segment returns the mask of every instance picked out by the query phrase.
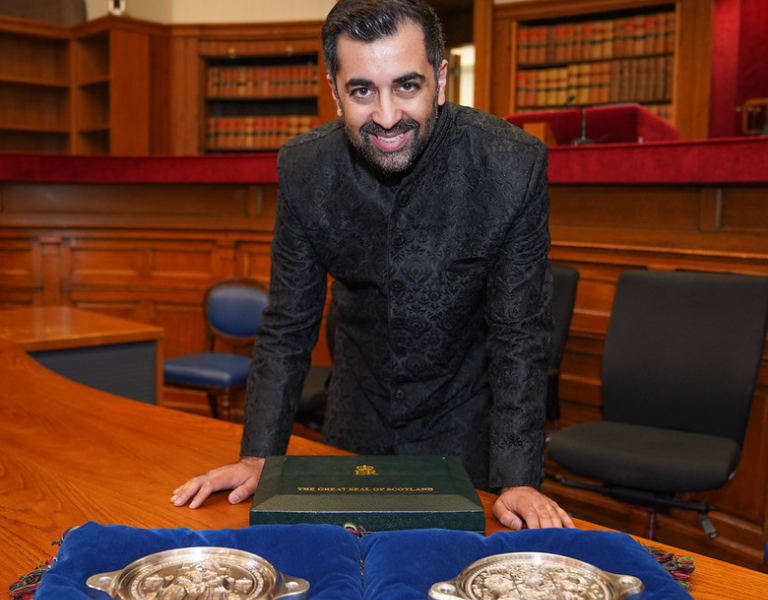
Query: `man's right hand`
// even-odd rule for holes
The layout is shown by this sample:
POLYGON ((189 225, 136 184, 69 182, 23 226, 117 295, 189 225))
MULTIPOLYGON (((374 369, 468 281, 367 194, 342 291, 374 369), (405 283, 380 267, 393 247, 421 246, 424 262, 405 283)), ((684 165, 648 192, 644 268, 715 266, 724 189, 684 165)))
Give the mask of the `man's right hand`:
POLYGON ((237 462, 214 469, 205 474, 193 478, 176 489, 171 496, 171 502, 177 506, 182 506, 189 502, 189 507, 193 509, 198 507, 214 492, 231 489, 228 499, 231 504, 236 504, 249 498, 256 490, 263 468, 265 459, 257 457, 243 457, 237 462))

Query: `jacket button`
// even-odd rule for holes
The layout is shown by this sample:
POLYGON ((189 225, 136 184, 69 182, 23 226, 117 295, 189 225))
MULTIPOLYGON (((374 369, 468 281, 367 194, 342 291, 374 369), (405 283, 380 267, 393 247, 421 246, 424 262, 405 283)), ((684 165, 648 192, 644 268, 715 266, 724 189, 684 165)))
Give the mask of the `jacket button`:
POLYGON ((395 399, 399 401, 401 401, 404 399, 405 395, 404 391, 401 389, 397 389, 395 392, 395 399))
POLYGON ((402 196, 398 199, 398 204, 403 207, 408 205, 410 201, 410 198, 406 195, 402 196))
POLYGON ((405 285, 403 281, 398 279, 396 279, 392 281, 391 286, 392 290, 396 292, 400 292, 404 289, 405 285))
POLYGON ((406 242, 404 236, 400 235, 399 235, 394 238, 392 243, 394 247, 398 249, 402 248, 405 244, 406 242))
POLYGON ((396 328, 403 328, 405 325, 405 319, 402 317, 396 317, 393 321, 393 326, 396 328))

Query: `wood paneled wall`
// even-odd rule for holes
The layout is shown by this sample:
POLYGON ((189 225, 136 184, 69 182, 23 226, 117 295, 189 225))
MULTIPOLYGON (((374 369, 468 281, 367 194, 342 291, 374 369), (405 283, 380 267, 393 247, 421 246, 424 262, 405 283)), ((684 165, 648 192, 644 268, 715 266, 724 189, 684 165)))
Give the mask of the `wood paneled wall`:
MULTIPOLYGON (((244 275, 267 281, 277 185, 206 183, 190 184, 18 183, 0 182, 0 306, 4 308, 54 304, 66 304, 165 327, 166 357, 203 348, 202 293, 209 284, 219 278, 244 275)), ((552 259, 576 266, 581 274, 574 317, 564 357, 561 386, 563 426, 601 418, 600 361, 617 279, 625 269, 692 269, 768 275, 768 188, 767 184, 699 185, 637 185, 551 184, 552 259)), ((724 489, 700 497, 722 509, 712 515, 721 537, 709 542, 694 515, 682 513, 659 517, 658 540, 751 567, 760 567, 768 526, 768 358, 764 358, 741 464, 737 475, 724 489)), ((544 488, 579 517, 637 534, 644 534, 645 513, 592 494, 565 489, 548 479, 544 488)), ((205 399, 166 393, 164 404, 205 413, 205 399)), ((314 358, 318 365, 329 362, 324 343, 319 343, 314 358)), ((558 471, 549 464, 550 475, 558 471)))
MULTIPOLYGON (((270 271, 270 249, 276 197, 276 184, 70 184, 0 183, 0 308, 65 304, 164 327, 166 336, 165 357, 203 350, 205 335, 202 306, 203 291, 213 282, 226 277, 247 276, 268 283, 270 271)), ((208 414, 207 401, 202 395, 165 389, 164 405, 208 414)), ((325 343, 319 345, 313 360, 318 364, 330 364, 325 343)))

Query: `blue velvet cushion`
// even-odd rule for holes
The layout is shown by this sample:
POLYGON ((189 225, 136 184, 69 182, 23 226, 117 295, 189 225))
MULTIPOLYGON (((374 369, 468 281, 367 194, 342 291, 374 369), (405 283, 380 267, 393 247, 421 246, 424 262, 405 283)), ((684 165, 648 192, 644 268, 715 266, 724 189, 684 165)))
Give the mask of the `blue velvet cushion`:
POLYGON ((246 381, 251 360, 250 357, 220 352, 204 352, 175 357, 164 361, 164 378, 168 381, 183 381, 198 384, 227 387, 246 381))
POLYGON ((342 528, 326 525, 283 525, 250 527, 238 529, 195 531, 188 529, 141 529, 118 525, 107 526, 94 523, 88 523, 68 533, 59 550, 57 560, 43 577, 34 600, 92 600, 91 593, 107 599, 107 593, 90 590, 85 583, 88 577, 94 574, 122 569, 145 555, 174 548, 193 546, 219 546, 235 548, 254 553, 269 561, 279 571, 287 575, 309 580, 311 600, 338 600, 361 597, 361 579, 358 537, 342 528))
POLYGON ((640 577, 646 588, 643 600, 690 600, 691 596, 669 575, 643 547, 629 536, 621 533, 572 530, 532 530, 496 533, 487 538, 475 533, 437 529, 381 532, 365 535, 361 540, 343 528, 327 525, 278 525, 203 531, 184 529, 140 529, 117 525, 107 526, 89 523, 68 533, 59 551, 57 560, 43 578, 34 600, 85 600, 92 598, 84 581, 93 574, 118 570, 148 554, 178 547, 211 545, 242 549, 262 556, 284 574, 309 580, 311 600, 425 600, 431 584, 452 579, 470 564, 484 557, 508 552, 531 551, 555 553, 586 561, 606 571, 640 577), (361 576, 361 558, 364 572, 361 576))
POLYGON ((510 552, 544 552, 558 554, 585 561, 605 571, 639 577, 647 588, 641 600, 692 600, 687 591, 669 575, 643 547, 627 534, 612 532, 551 529, 496 533, 486 538, 476 533, 435 529, 435 530, 380 532, 362 537, 361 551, 364 562, 364 600, 425 600, 432 584, 453 579, 473 562, 485 557, 510 552))

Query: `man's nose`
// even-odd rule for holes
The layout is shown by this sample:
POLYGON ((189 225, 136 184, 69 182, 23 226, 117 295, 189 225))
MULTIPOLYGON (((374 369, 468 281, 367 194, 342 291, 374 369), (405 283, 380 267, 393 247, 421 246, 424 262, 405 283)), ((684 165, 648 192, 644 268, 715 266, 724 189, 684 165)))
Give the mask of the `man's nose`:
POLYGON ((390 129, 402 119, 403 113, 396 98, 391 94, 380 94, 375 112, 372 116, 373 121, 385 129, 390 129))

